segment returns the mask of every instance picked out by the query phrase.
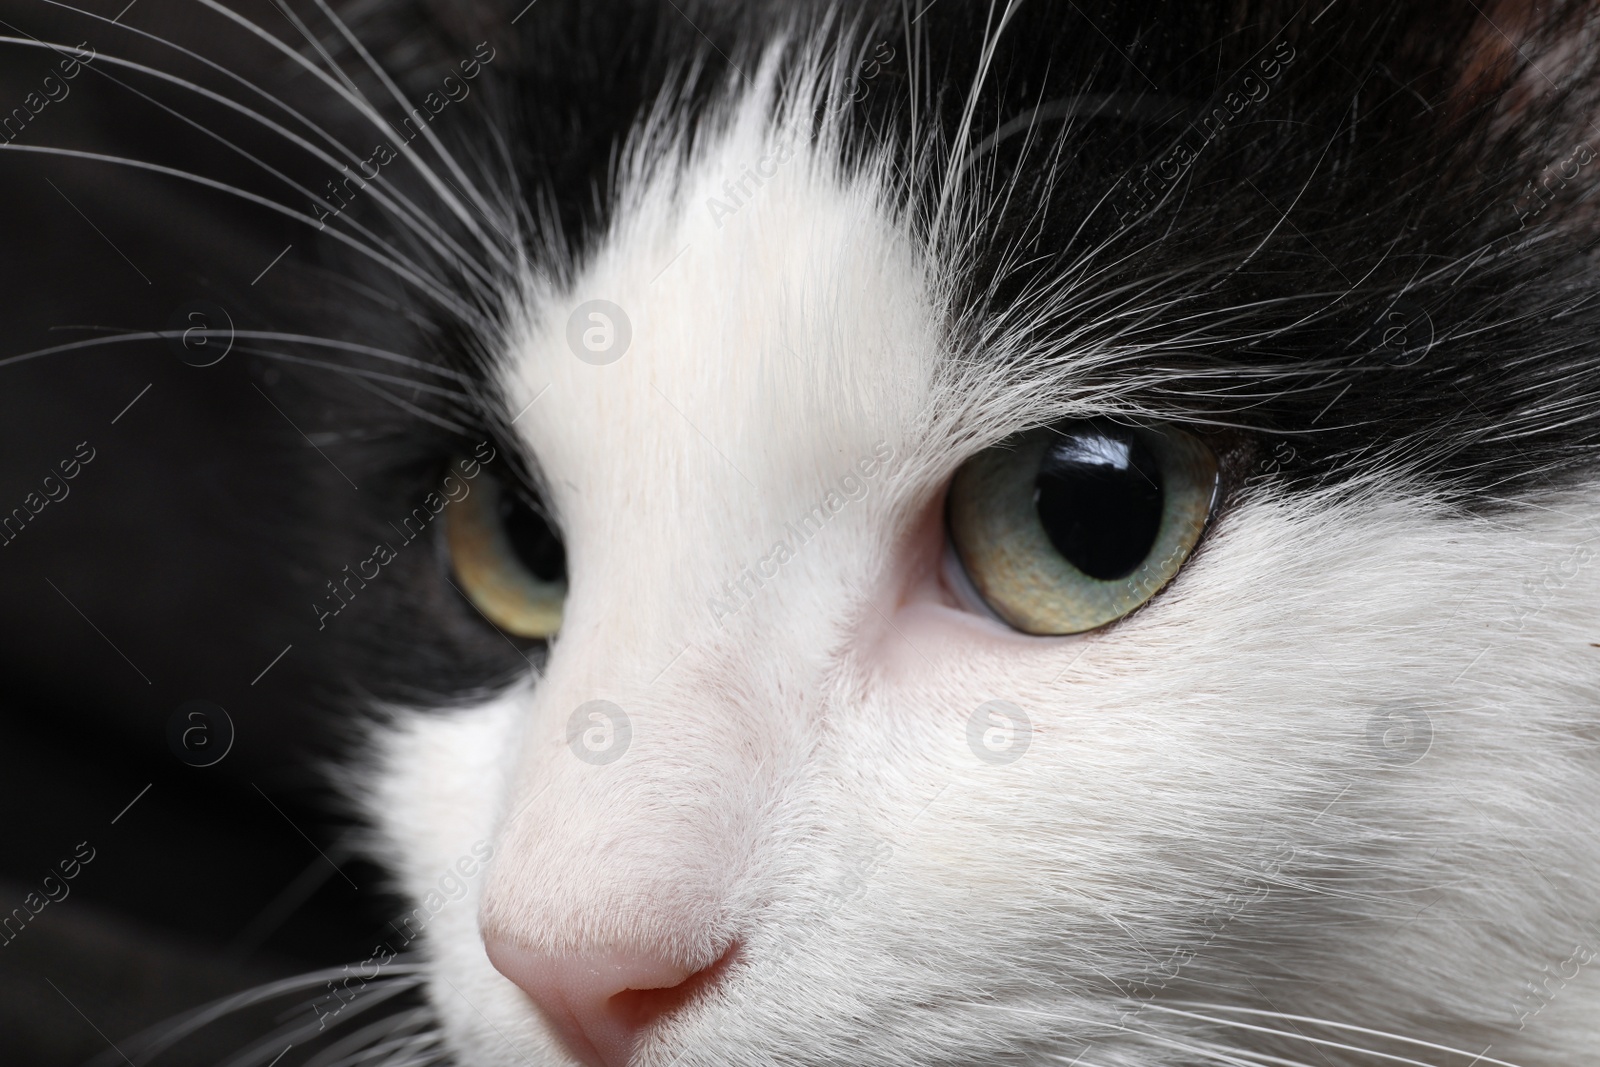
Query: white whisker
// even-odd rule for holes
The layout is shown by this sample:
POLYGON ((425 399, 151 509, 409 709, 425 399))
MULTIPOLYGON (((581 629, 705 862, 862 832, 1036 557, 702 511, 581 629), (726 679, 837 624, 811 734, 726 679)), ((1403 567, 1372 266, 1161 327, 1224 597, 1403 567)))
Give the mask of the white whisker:
MULTIPOLYGON (((351 380, 357 385, 393 404, 415 417, 453 433, 465 434, 470 432, 467 426, 452 421, 409 402, 374 384, 369 379, 370 375, 350 374, 351 380)), ((313 362, 298 359, 297 362, 313 362)), ((272 353, 260 353, 268 356, 272 353)))
POLYGON ((419 1007, 385 1017, 341 1038, 306 1062, 302 1067, 358 1067, 379 1057, 438 1044, 434 1012, 428 1007, 419 1007))
MULTIPOLYGON (((981 92, 987 77, 1002 35, 1016 9, 1018 0, 1008 0, 997 24, 986 28, 984 45, 976 72, 965 102, 962 117, 957 130, 956 139, 949 156, 945 179, 941 185, 932 232, 934 245, 938 244, 946 228, 947 213, 951 204, 959 202, 965 171, 963 164, 981 92)), ((994 4, 991 0, 987 17, 992 21, 994 17, 994 4)))
MULTIPOLYGON (((226 193, 317 228, 318 220, 286 205, 221 181, 176 168, 139 160, 74 149, 6 143, 0 145, 0 150, 96 161, 162 174, 226 193)), ((449 291, 439 287, 432 279, 423 276, 368 245, 346 234, 329 230, 329 236, 347 245, 415 285, 445 307, 454 311, 464 319, 481 321, 481 315, 449 291)))
MULTIPOLYGON (((313 0, 319 9, 362 59, 368 68, 381 82, 404 111, 409 114, 412 110, 412 105, 382 67, 325 0, 313 0)), ((493 213, 481 194, 444 147, 429 125, 421 125, 419 130, 451 173, 465 188, 466 194, 486 217, 492 220, 493 213)))
MULTIPOLYGON (((144 1064, 191 1035, 225 1017, 282 997, 298 994, 324 985, 331 980, 348 976, 346 969, 330 967, 265 984, 223 997, 151 1027, 120 1044, 144 1064)), ((422 964, 396 962, 389 965, 389 974, 379 980, 409 989, 419 987, 425 980, 422 964)), ((121 1063, 123 1059, 111 1049, 91 1062, 89 1067, 121 1063)))
MULTIPOLYGON (((1431 1063, 1322 1038, 1316 1038, 1293 1031, 1277 1029, 1234 1020, 1223 1019, 1152 1003, 1147 1005, 1148 1010, 1160 1011, 1218 1025, 1257 1032, 1351 1052, 1357 1052, 1375 1058, 1416 1067, 1439 1067, 1431 1063)), ((1351 1029, 1404 1043, 1409 1043, 1444 1051, 1496 1067, 1519 1067, 1519 1065, 1448 1047, 1379 1031, 1351 1027, 1351 1029)), ((1309 1022, 1320 1022, 1314 1019, 1305 1019, 1309 1022)))
POLYGON ((317 37, 289 5, 287 0, 269 0, 272 4, 301 35, 326 65, 329 73, 340 81, 354 94, 366 102, 370 103, 363 92, 338 64, 317 37))
POLYGON ((1272 1055, 1235 1048, 1228 1048, 1191 1037, 1181 1039, 1149 1034, 1139 1034, 1140 1038, 1153 1044, 1199 1055, 1213 1062, 1228 1064, 1232 1067, 1256 1067, 1263 1064, 1270 1064, 1274 1067, 1314 1067, 1301 1060, 1292 1060, 1272 1055))
MULTIPOLYGON (((326 1032, 329 1022, 314 1010, 314 1002, 302 1002, 286 1009, 278 1018, 286 1021, 276 1029, 222 1063, 218 1067, 267 1067, 271 1060, 280 1054, 285 1044, 304 1045, 326 1032)), ((348 1027, 356 1018, 423 984, 423 978, 418 976, 402 979, 378 978, 367 980, 349 1000, 341 1001, 337 1013, 332 1019, 332 1027, 348 1027)), ((348 969, 342 967, 339 972, 341 979, 349 977, 348 969)))
MULTIPOLYGON (((279 170, 190 117, 106 72, 103 68, 104 64, 125 66, 194 90, 208 98, 256 117, 270 127, 277 125, 217 94, 139 64, 127 62, 100 52, 96 57, 98 66, 89 68, 100 76, 196 129, 249 161, 314 202, 319 199, 315 193, 279 170)), ((406 257, 368 228, 341 213, 340 217, 374 245, 421 274, 425 270, 421 265, 406 257)), ((40 47, 55 47, 43 42, 37 43, 9 37, 0 37, 0 44, 40 47)), ((333 158, 301 141, 302 145, 332 165, 336 165, 333 158)), ((433 244, 435 251, 445 254, 445 250, 436 239, 423 235, 433 244)), ((292 140, 299 140, 278 126, 276 130, 292 140)), ((462 259, 467 266, 482 271, 468 260, 462 259)))
MULTIPOLYGON (((274 95, 233 71, 200 54, 156 34, 119 23, 116 27, 174 50, 244 87, 280 109, 342 155, 350 164, 359 165, 361 157, 312 120, 274 95)), ((375 202, 391 212, 424 239, 441 241, 448 245, 463 264, 470 264, 488 279, 488 275, 446 231, 387 178, 381 174, 369 183, 378 190, 372 194, 375 202)), ((157 69, 99 53, 96 57, 110 60, 115 65, 123 65, 195 92, 223 106, 247 115, 333 168, 339 168, 345 165, 280 124, 232 99, 157 69)), ((41 0, 46 4, 108 24, 113 21, 58 0, 41 0)))
MULTIPOLYGON (((462 373, 407 356, 359 343, 308 335, 271 331, 206 329, 192 331, 203 336, 224 338, 231 337, 309 345, 346 351, 423 370, 465 383, 472 380, 462 373)), ((181 338, 186 331, 165 330, 129 332, 68 343, 0 359, 0 367, 50 355, 108 344, 181 338)))
POLYGON ((1329 1067, 1325 1057, 1318 1061, 1309 1061, 1230 1046, 1223 1046, 1197 1038, 1173 1039, 1159 1038, 1153 1035, 1141 1035, 1155 1043, 1197 1054, 1211 1061, 1229 1064, 1233 1067, 1311 1067, 1329 1067))
POLYGON ((381 382, 405 387, 433 396, 455 400, 470 399, 471 394, 462 391, 446 389, 393 375, 361 368, 350 367, 326 361, 307 358, 246 345, 239 345, 235 350, 241 353, 273 359, 280 362, 302 365, 330 371, 369 382, 381 382))
POLYGON ((1470 1060, 1495 1067, 1520 1067, 1515 1064, 1485 1056, 1482 1052, 1473 1052, 1393 1033, 1326 1019, 1231 1005, 1197 1002, 1175 1001, 1189 1007, 1212 1011, 1229 1012, 1301 1022, 1364 1034, 1462 1056, 1470 1060))
MULTIPOLYGON (((264 41, 318 79, 347 102, 376 129, 387 135, 395 131, 365 99, 352 93, 295 50, 247 18, 226 8, 217 0, 194 0, 264 41)), ((509 271, 513 265, 506 252, 490 239, 472 215, 448 187, 405 139, 396 137, 396 148, 407 160, 457 218, 478 238, 487 252, 498 260, 502 269, 509 271)))

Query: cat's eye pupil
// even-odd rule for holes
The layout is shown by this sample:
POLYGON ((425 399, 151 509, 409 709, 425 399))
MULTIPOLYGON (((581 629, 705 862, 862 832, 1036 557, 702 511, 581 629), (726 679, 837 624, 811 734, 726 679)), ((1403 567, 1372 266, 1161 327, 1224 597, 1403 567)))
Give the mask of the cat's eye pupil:
POLYGON ((507 538, 518 559, 535 577, 546 582, 558 582, 566 577, 564 549, 560 540, 548 522, 526 502, 513 493, 505 493, 500 500, 501 522, 507 538))
POLYGON ((1053 545, 1068 562, 1090 577, 1108 581, 1127 577, 1145 561, 1159 534, 1164 509, 1160 461, 1134 430, 1118 426, 1066 430, 1046 449, 1035 482, 1035 503, 1042 524, 1053 545))

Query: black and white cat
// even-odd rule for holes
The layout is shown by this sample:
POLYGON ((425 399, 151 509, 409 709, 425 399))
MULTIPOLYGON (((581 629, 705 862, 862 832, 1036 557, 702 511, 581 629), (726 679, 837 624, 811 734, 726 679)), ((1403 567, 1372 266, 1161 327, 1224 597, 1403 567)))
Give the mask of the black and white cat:
POLYGON ((193 196, 223 224, 169 237, 175 253, 221 270, 230 226, 270 255, 272 225, 294 250, 256 286, 257 254, 136 344, 235 344, 287 420, 328 426, 286 513, 337 514, 345 548, 294 588, 319 679, 359 679, 377 721, 338 779, 375 824, 374 846, 411 897, 411 911, 304 1011, 306 1025, 338 1032, 365 991, 401 972, 422 975, 435 1026, 368 1062, 619 1066, 1080 1064, 1084 1067, 1412 1064, 1577 1067, 1600 1049, 1600 486, 1599 9, 1590 3, 926 2, 852 5, 549 1, 231 8, 173 1, 156 22, 62 15, 48 47, 166 105, 161 127, 118 129, 127 152, 9 140, 30 165, 139 166, 158 218, 193 196))

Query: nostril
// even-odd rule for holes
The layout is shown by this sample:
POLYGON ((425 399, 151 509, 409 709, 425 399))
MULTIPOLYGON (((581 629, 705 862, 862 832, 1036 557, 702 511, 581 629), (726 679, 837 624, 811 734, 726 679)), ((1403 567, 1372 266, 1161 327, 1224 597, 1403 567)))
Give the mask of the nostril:
POLYGON ((644 952, 613 951, 580 957, 554 957, 491 941, 486 947, 492 964, 528 995, 572 1054, 590 1067, 625 1067, 642 1033, 659 1019, 683 1006, 715 981, 733 957, 732 947, 711 965, 697 970, 644 952))
POLYGON ((730 948, 715 963, 692 974, 672 986, 627 988, 610 997, 611 1009, 638 1032, 643 1030, 658 1019, 675 1011, 693 999, 703 990, 714 984, 729 964, 734 954, 734 949, 730 948))

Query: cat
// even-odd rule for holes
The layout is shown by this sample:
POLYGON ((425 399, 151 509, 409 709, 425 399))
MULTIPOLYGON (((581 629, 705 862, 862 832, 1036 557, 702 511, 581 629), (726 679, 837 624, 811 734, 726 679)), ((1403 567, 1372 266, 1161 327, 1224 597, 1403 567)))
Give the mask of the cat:
POLYGON ((1593 5, 970 1, 851 5, 655 2, 418 3, 240 14, 200 0, 228 44, 180 56, 149 38, 94 37, 91 70, 133 77, 128 53, 248 105, 204 100, 204 129, 238 135, 239 157, 189 131, 132 136, 197 197, 232 191, 285 226, 286 260, 138 344, 238 344, 284 365, 264 392, 291 424, 334 411, 306 496, 340 494, 346 539, 296 608, 325 679, 367 678, 359 751, 332 773, 409 903, 361 961, 298 985, 297 1042, 334 1048, 322 1062, 621 1067, 728 1065, 1579 1065, 1600 1048, 1600 678, 1596 195, 1600 141, 1600 12, 1593 5), (342 1047, 377 992, 422 989, 423 1014, 342 1047), (228 73, 274 85, 265 102, 228 73))

